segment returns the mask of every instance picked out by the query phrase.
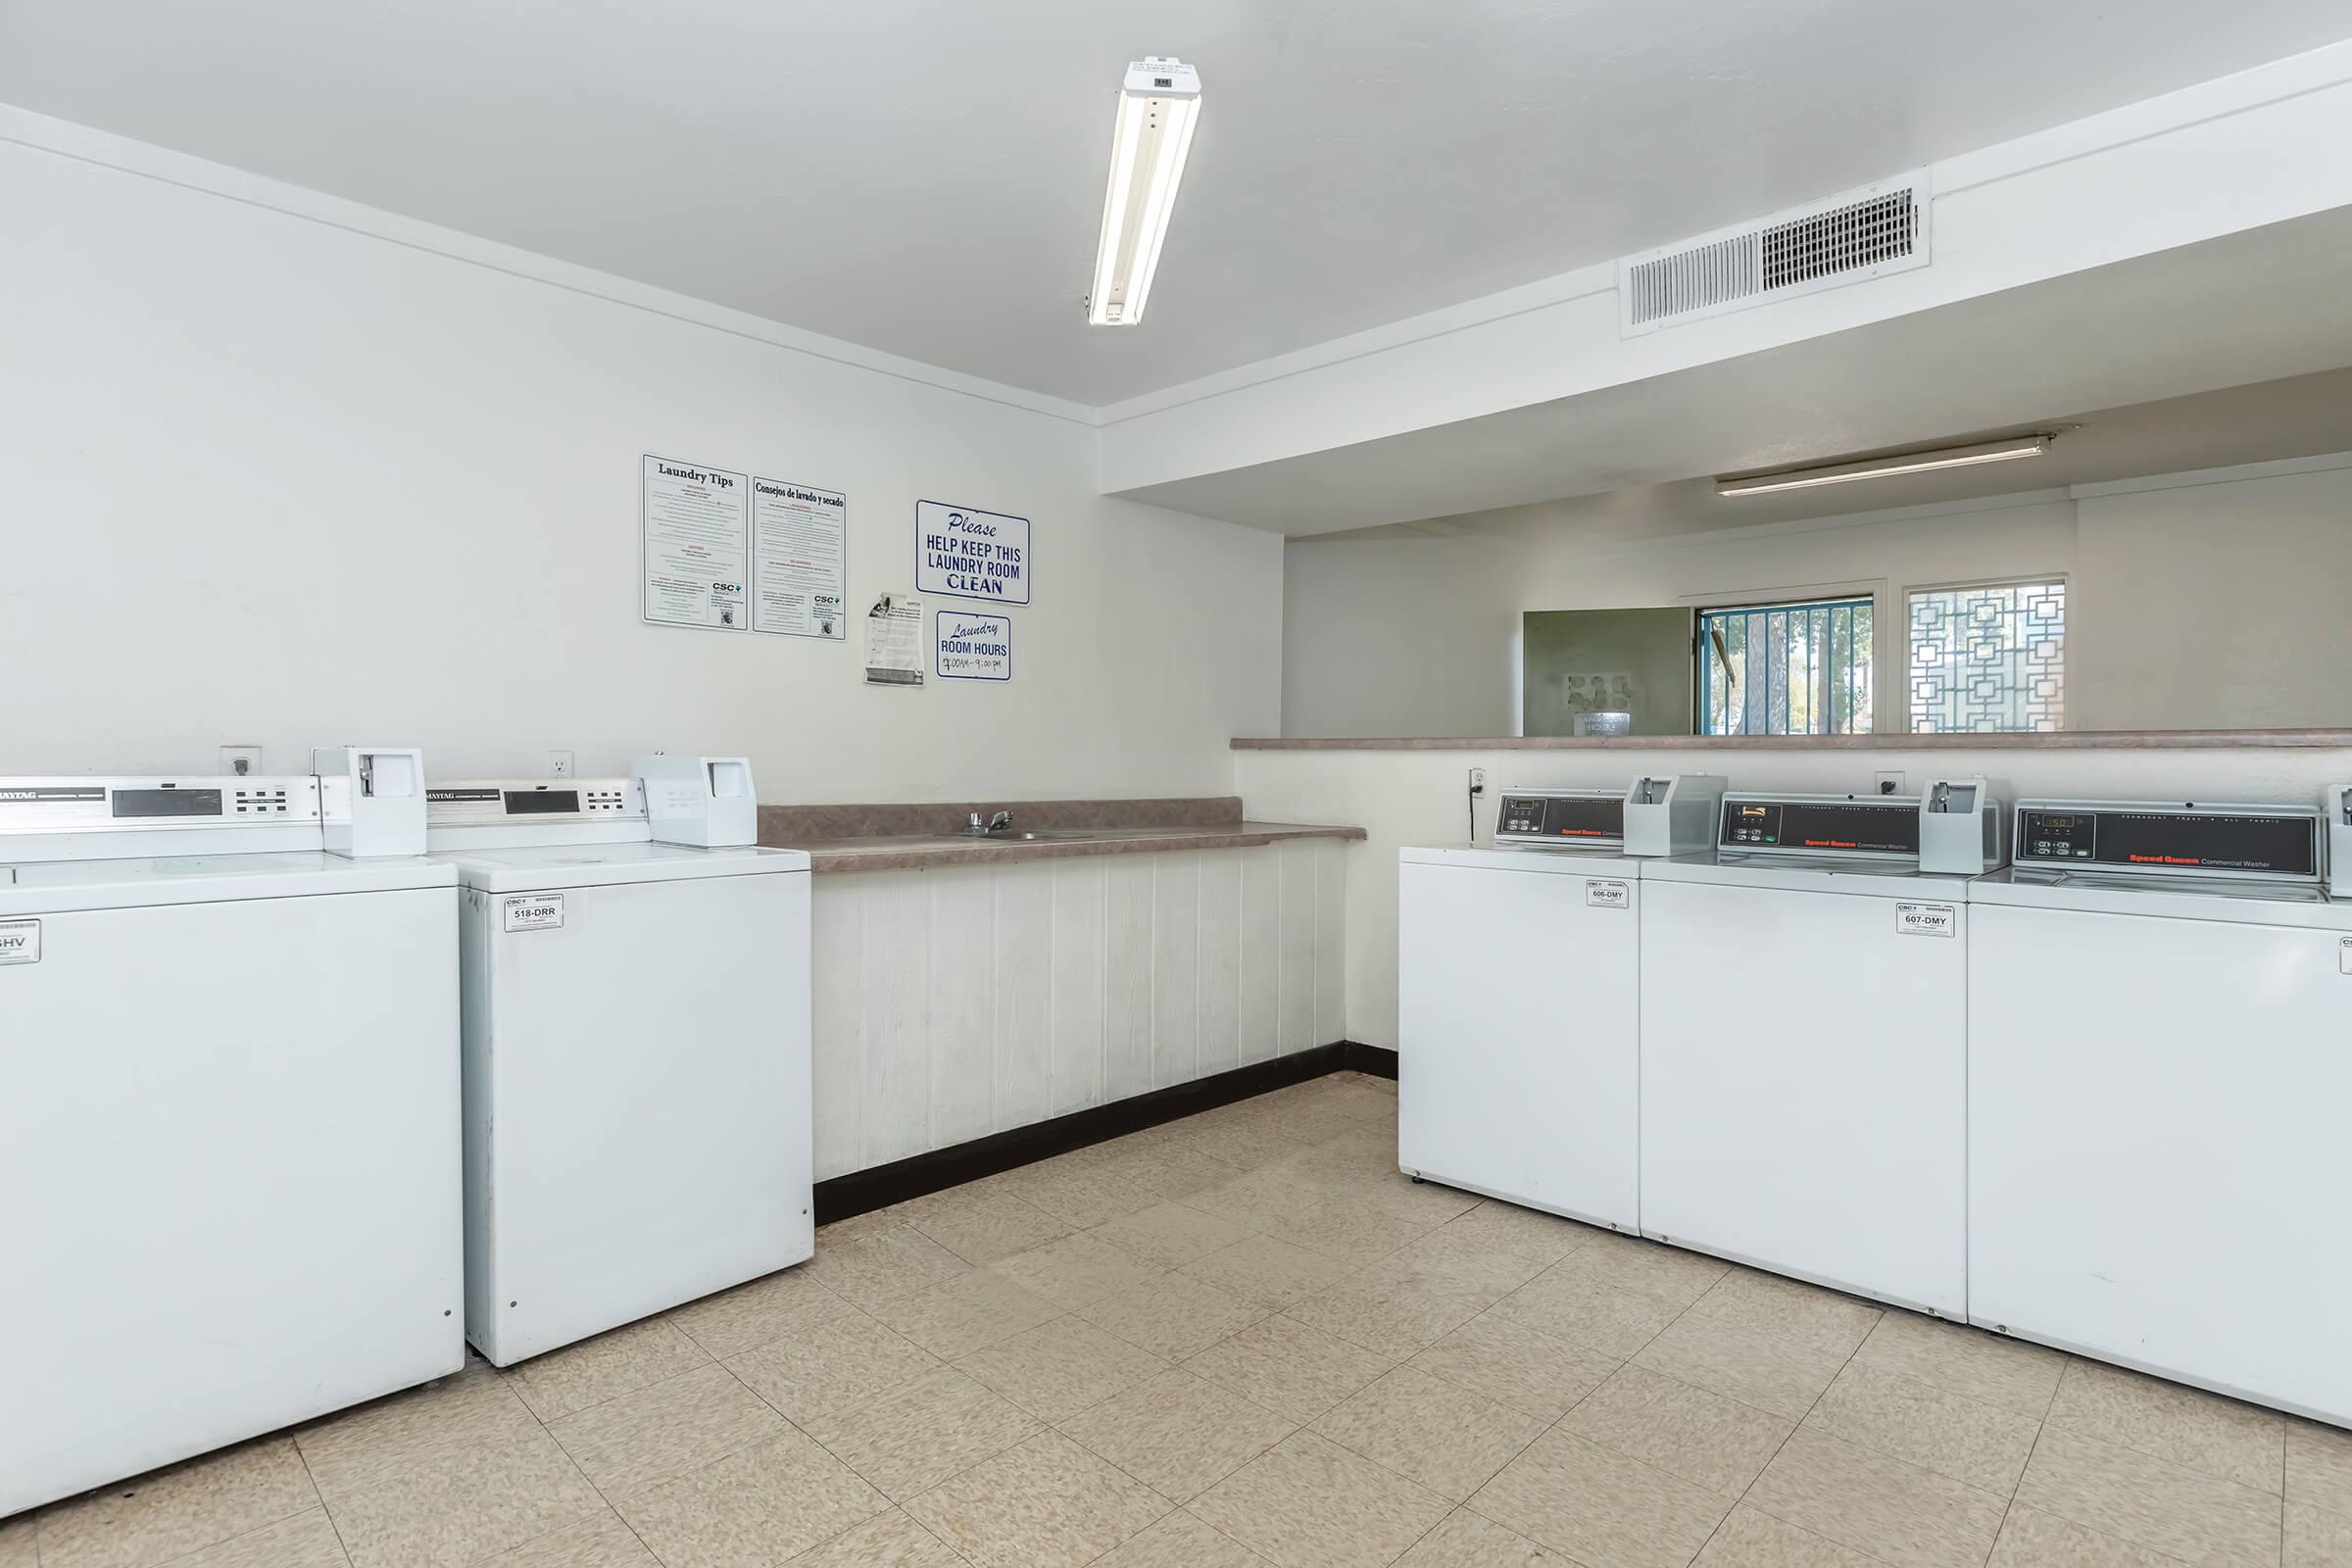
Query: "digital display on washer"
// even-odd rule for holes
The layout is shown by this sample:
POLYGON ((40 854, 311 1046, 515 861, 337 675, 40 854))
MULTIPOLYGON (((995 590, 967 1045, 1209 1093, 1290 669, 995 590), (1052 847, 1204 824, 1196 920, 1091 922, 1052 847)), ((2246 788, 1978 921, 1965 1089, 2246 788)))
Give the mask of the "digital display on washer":
POLYGON ((2308 877, 2318 873, 2320 826, 2316 815, 2293 813, 2281 815, 2153 809, 2028 809, 2022 812, 2014 858, 2021 862, 2308 877))
POLYGON ((1624 799, 1620 796, 1566 797, 1505 794, 1502 798, 1495 831, 1501 836, 1575 842, 1620 842, 1624 835, 1624 799))
POLYGON ((1719 848, 1741 850, 1775 850, 1917 856, 1919 849, 1918 807, 1914 804, 1899 805, 1853 801, 1725 801, 1719 848))
POLYGON ((110 804, 111 815, 116 818, 218 816, 222 815, 222 792, 218 789, 185 790, 173 789, 114 790, 110 804))
POLYGON ((578 790, 548 790, 505 791, 505 808, 509 815, 577 813, 580 809, 578 790))

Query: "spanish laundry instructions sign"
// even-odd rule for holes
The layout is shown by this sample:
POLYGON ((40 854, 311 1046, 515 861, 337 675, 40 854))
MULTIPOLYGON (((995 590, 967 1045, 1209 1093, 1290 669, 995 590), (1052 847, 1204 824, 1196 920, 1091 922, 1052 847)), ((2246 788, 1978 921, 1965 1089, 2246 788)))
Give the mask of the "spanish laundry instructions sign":
POLYGON ((1030 603, 1030 522, 1026 518, 920 500, 917 507, 918 556, 917 592, 1020 605, 1030 603))

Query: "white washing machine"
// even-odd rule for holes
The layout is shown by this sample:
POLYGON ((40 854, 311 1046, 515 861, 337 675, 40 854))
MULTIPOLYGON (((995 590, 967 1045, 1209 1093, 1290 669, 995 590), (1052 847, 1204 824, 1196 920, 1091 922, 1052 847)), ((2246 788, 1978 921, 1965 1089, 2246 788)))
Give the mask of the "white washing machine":
POLYGON ((466 1335, 492 1363, 508 1365, 808 1258, 813 1253, 809 975, 809 858, 801 852, 757 848, 757 793, 741 759, 647 759, 630 777, 450 783, 429 788, 429 848, 462 878, 466 1335))
MULTIPOLYGON (((354 859, 322 852, 321 787, 317 777, 143 778, 62 777, 0 779, 0 1516, 458 1371, 463 1364, 456 880, 453 869, 416 858, 354 859)), ((405 778, 416 771, 414 754, 389 754, 405 778)))
POLYGON ((2015 869, 1978 884, 1971 901, 1970 1317, 1979 1324, 2341 1424, 2352 1424, 2352 1352, 2345 1334, 2352 1274, 2352 906, 2322 892, 2322 813, 2273 806, 2026 801, 2018 807, 2015 869))
POLYGON ((1967 878, 2000 862, 2001 811, 1984 780, 1936 784, 1925 797, 1730 794, 1723 799, 1715 853, 1654 861, 1642 867, 1641 936, 1641 1229, 1656 1239, 1955 1319, 1966 1314, 1967 878))
POLYGON ((1638 1223, 1639 962, 1642 859, 1628 845, 1659 855, 1705 844, 1724 781, 1695 776, 1638 780, 1630 789, 1509 789, 1500 794, 1494 848, 1404 848, 1399 864, 1399 1166, 1412 1175, 1590 1222, 1632 1231, 1638 1223))

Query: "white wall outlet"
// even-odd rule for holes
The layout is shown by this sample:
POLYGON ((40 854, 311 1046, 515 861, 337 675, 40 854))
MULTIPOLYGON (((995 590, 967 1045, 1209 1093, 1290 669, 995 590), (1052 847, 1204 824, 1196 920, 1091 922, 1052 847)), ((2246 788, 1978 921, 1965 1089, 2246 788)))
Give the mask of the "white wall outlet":
POLYGON ((550 750, 547 755, 548 775, 553 778, 568 778, 574 775, 574 756, 571 750, 550 750))
POLYGON ((220 773, 224 776, 245 776, 260 775, 263 764, 263 748, 257 745, 231 744, 220 748, 220 773))
POLYGON ((1472 795, 1484 794, 1487 781, 1486 770, 1482 767, 1469 768, 1469 790, 1472 795))
POLYGON ((1899 770, 1884 770, 1874 773, 1874 780, 1878 793, 1885 795, 1899 795, 1905 793, 1906 774, 1899 770))

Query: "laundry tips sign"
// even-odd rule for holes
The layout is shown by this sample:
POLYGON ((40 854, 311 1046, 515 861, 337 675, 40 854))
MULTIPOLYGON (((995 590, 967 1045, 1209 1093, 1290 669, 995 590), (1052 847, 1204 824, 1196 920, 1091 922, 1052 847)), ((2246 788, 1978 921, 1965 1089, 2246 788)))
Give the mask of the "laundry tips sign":
POLYGON ((1030 521, 1026 518, 920 500, 917 505, 918 558, 917 592, 1027 606, 1030 601, 1030 521))

